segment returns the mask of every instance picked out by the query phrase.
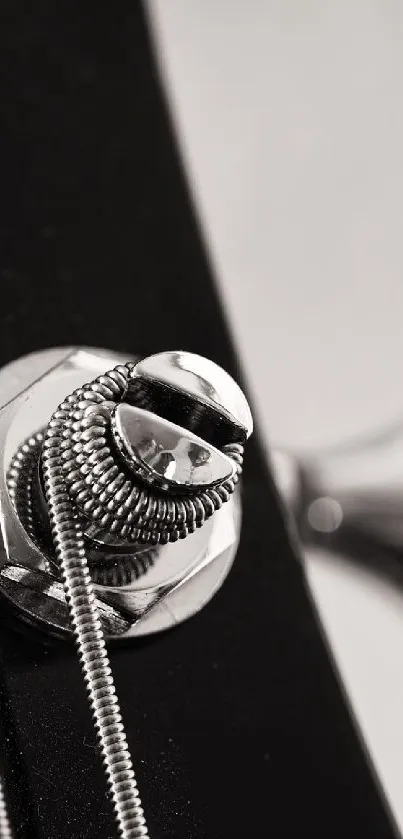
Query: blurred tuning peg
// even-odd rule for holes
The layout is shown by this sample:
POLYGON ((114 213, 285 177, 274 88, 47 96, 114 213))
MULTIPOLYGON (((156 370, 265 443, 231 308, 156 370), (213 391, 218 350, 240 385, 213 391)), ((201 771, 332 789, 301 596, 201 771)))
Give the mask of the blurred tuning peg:
POLYGON ((306 456, 282 450, 275 450, 272 457, 274 475, 279 491, 294 516, 301 542, 306 545, 319 545, 361 563, 369 564, 378 573, 392 574, 395 580, 403 583, 403 422, 369 439, 357 441, 344 446, 306 456))

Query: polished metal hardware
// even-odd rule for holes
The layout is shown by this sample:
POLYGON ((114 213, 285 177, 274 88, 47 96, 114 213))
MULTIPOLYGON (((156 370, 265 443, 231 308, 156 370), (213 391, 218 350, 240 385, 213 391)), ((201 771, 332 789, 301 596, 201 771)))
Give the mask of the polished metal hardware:
POLYGON ((191 353, 175 351, 129 361, 114 353, 96 349, 72 347, 38 352, 19 360, 0 371, 0 512, 1 522, 0 591, 20 618, 62 638, 74 634, 89 695, 115 812, 118 835, 126 839, 148 836, 107 654, 106 640, 121 640, 166 629, 198 612, 221 585, 234 560, 240 529, 239 479, 242 471, 244 445, 252 431, 252 419, 246 399, 235 381, 214 363, 191 353))

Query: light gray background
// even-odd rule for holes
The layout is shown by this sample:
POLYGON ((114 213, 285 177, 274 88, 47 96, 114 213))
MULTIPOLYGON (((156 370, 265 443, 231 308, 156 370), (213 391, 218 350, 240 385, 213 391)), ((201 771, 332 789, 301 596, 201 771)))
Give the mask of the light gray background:
MULTIPOLYGON (((403 413, 402 375, 403 371, 403 104, 403 3, 392 0, 343 0, 323 3, 318 0, 151 0, 148 4, 178 135, 204 233, 267 441, 304 449, 372 429, 403 413)), ((403 640, 403 600, 397 591, 381 585, 365 572, 349 571, 335 560, 330 565, 311 555, 307 569, 336 659, 380 777, 399 824, 403 828, 403 681, 401 659, 403 640)))

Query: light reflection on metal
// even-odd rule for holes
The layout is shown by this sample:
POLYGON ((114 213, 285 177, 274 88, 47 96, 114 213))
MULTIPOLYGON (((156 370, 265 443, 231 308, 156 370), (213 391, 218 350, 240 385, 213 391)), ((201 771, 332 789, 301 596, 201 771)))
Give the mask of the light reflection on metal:
POLYGON ((343 519, 343 511, 340 503, 336 500, 328 496, 321 496, 310 503, 307 512, 307 518, 312 529, 320 533, 324 533, 329 534, 335 532, 341 524, 343 519))
MULTIPOLYGON (((213 433, 217 431, 216 424, 222 425, 223 417, 227 419, 226 428, 236 435, 231 440, 243 441, 251 435, 253 428, 252 415, 247 401, 241 389, 231 376, 219 366, 212 361, 196 354, 183 351, 172 351, 155 354, 139 361, 133 370, 131 388, 140 390, 145 403, 143 407, 150 407, 149 400, 159 402, 159 413, 163 416, 163 402, 170 411, 172 399, 177 401, 179 394, 183 400, 184 411, 181 419, 186 421, 186 427, 194 431, 204 413, 210 413, 213 433), (197 406, 197 412, 193 411, 193 406, 197 406)), ((138 393, 135 402, 139 404, 138 393)))
POLYGON ((370 567, 373 571, 393 578, 393 582, 403 585, 403 424, 398 423, 372 437, 309 456, 278 450, 272 458, 272 467, 278 488, 295 520, 301 541, 307 545, 319 545, 346 557, 353 561, 370 567))
MULTIPOLYGON (((0 475, 0 515, 2 526, 0 545, 0 590, 26 621, 40 624, 58 636, 70 631, 68 611, 54 567, 48 562, 46 542, 46 519, 43 520, 44 543, 38 544, 35 521, 43 516, 41 509, 42 497, 34 492, 38 476, 38 455, 44 436, 35 432, 45 426, 53 412, 67 394, 99 373, 124 361, 119 355, 99 350, 68 348, 63 350, 47 350, 14 362, 0 372, 0 437, 2 456, 0 475), (27 493, 35 502, 35 509, 26 501, 27 493)), ((85 531, 87 553, 102 623, 108 638, 132 637, 162 630, 189 617, 201 608, 221 585, 233 562, 238 542, 240 526, 240 497, 236 488, 232 495, 230 486, 225 491, 229 500, 217 511, 198 508, 200 524, 205 514, 205 523, 193 532, 190 538, 168 543, 137 545, 122 540, 117 532, 109 536, 89 520, 85 531)), ((204 441, 206 451, 218 453, 211 463, 212 488, 203 488, 207 505, 207 491, 216 499, 218 509, 222 502, 216 491, 216 482, 228 468, 234 485, 234 462, 240 474, 242 458, 239 451, 241 444, 223 445, 224 452, 204 441)), ((183 500, 184 513, 192 513, 192 497, 183 500)), ((170 491, 165 505, 168 514, 176 500, 170 491)), ((110 413, 106 410, 105 423, 110 422, 110 413)), ((193 439, 193 431, 182 434, 193 439)), ((110 481, 105 492, 113 488, 110 481)))
POLYGON ((112 416, 112 428, 116 442, 124 455, 129 468, 136 473, 141 473, 142 478, 149 484, 155 484, 167 490, 170 486, 193 490, 198 487, 208 487, 233 477, 235 472, 233 461, 222 452, 186 429, 145 410, 125 403, 119 403, 112 416))
MULTIPOLYGON (((225 372, 207 360, 181 352, 164 354, 143 360, 139 375, 136 360, 122 362, 112 354, 107 366, 103 350, 99 355, 99 375, 88 377, 94 353, 90 351, 87 368, 85 350, 72 349, 55 364, 54 351, 42 352, 43 371, 38 379, 38 356, 25 358, 0 373, 0 592, 21 618, 55 635, 74 635, 104 766, 118 835, 123 839, 149 837, 106 648, 106 638, 120 639, 162 630, 196 613, 218 590, 232 563, 239 538, 240 512, 237 485, 242 472, 244 444, 252 429, 248 405, 238 386, 225 372), (9 388, 10 376, 21 374, 22 386, 9 388), (93 540, 89 528, 95 528, 93 540)), ((0 839, 11 839, 0 772, 0 839)))

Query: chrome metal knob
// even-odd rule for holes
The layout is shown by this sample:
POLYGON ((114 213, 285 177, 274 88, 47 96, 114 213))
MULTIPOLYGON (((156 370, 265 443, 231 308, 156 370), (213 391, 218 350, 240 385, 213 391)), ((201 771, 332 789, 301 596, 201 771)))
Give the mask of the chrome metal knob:
POLYGON ((105 366, 105 352, 71 348, 52 367, 53 351, 19 361, 14 368, 23 384, 15 394, 11 371, 0 371, 0 452, 0 591, 24 620, 35 623, 55 634, 74 634, 105 766, 119 837, 149 837, 106 650, 106 638, 130 637, 164 629, 194 614, 211 598, 224 579, 234 559, 239 533, 239 510, 235 490, 242 471, 243 446, 253 427, 246 399, 233 380, 215 364, 190 353, 165 353, 142 360, 105 366), (35 380, 38 362, 43 363, 42 374, 35 380))
POLYGON ((158 488, 162 491, 175 491, 190 492, 213 486, 233 478, 235 474, 235 464, 228 456, 185 428, 160 417, 156 414, 123 402, 115 408, 112 418, 112 431, 115 442, 130 470, 145 482, 158 488))
POLYGON ((182 351, 171 351, 150 356, 137 363, 133 369, 129 389, 129 395, 135 393, 136 402, 150 409, 156 408, 156 412, 194 432, 199 429, 201 435, 212 443, 245 442, 253 431, 253 421, 248 403, 241 389, 230 375, 214 362, 199 355, 182 351))
POLYGON ((105 767, 119 837, 149 837, 106 649, 106 638, 130 637, 166 628, 194 614, 209 600, 225 578, 236 552, 240 520, 235 488, 242 471, 243 446, 253 427, 247 400, 233 380, 215 364, 190 353, 165 353, 142 360, 105 366, 105 352, 70 349, 52 366, 54 351, 18 361, 14 368, 23 384, 15 394, 9 370, 0 371, 0 452, 0 590, 24 620, 37 623, 56 634, 74 634, 105 767), (35 380, 38 362, 43 365, 42 374, 35 380))
POLYGON ((54 553, 54 541, 49 520, 50 471, 60 480, 84 538, 86 558, 108 637, 133 636, 163 629, 197 612, 221 585, 234 559, 240 528, 240 505, 237 487, 242 470, 244 445, 252 430, 252 417, 245 396, 231 377, 216 364, 190 352, 168 352, 129 362, 107 351, 74 349, 63 351, 47 351, 12 364, 13 374, 0 370, 0 399, 9 406, 0 411, 0 445, 5 453, 0 473, 0 500, 4 513, 5 561, 0 568, 0 588, 29 620, 38 620, 52 631, 69 631, 69 621, 54 553))
POLYGON ((243 443, 251 433, 253 425, 249 406, 240 388, 224 370, 214 363, 198 355, 181 351, 159 353, 141 360, 132 369, 126 397, 127 401, 116 408, 113 419, 113 429, 115 440, 130 467, 148 483, 166 491, 175 490, 189 493, 232 480, 237 472, 234 462, 225 452, 225 446, 231 443, 243 443))
POLYGON ((193 353, 176 351, 157 354, 141 360, 131 371, 125 401, 117 406, 113 414, 112 427, 115 441, 129 467, 147 483, 165 491, 181 491, 189 493, 232 480, 237 472, 234 461, 226 453, 226 446, 235 443, 243 444, 252 432, 253 422, 246 398, 231 376, 213 362, 193 353))
POLYGON ((42 461, 44 472, 49 449, 54 450, 53 427, 60 423, 60 410, 63 415, 63 439, 61 443, 60 464, 68 490, 81 514, 98 529, 98 540, 105 533, 123 542, 156 545, 183 539, 203 525, 232 495, 242 470, 243 444, 252 427, 245 398, 233 380, 216 365, 192 354, 179 352, 154 356, 137 364, 121 365, 71 394, 52 418, 45 437, 42 461), (245 417, 248 425, 240 424, 245 417))

